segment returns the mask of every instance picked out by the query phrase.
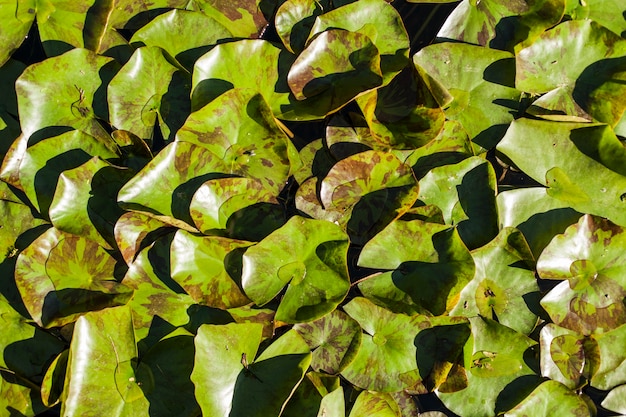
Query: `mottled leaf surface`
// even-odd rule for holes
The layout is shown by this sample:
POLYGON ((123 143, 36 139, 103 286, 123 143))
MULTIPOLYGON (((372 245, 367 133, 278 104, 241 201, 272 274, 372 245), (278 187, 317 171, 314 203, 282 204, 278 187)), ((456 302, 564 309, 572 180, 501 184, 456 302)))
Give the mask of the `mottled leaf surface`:
POLYGON ((346 235, 337 225, 324 221, 294 216, 284 226, 272 233, 259 243, 249 248, 243 256, 242 286, 247 296, 260 306, 267 304, 286 286, 286 291, 277 310, 277 319, 292 323, 309 321, 319 318, 335 309, 347 294, 349 287, 349 280, 347 268, 347 258, 348 240, 346 235))
POLYGON ((549 380, 541 384, 526 397, 522 402, 503 415, 509 417, 537 417, 549 415, 561 415, 578 416, 583 417, 592 415, 591 411, 584 399, 559 382, 549 380))

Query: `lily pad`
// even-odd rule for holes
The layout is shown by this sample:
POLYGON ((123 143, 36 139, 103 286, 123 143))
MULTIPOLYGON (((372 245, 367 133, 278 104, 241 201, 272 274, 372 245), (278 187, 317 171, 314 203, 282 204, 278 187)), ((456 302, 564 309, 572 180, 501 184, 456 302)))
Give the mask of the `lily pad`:
POLYGON ((444 39, 452 39, 497 49, 507 50, 513 52, 514 47, 520 43, 528 44, 547 29, 559 23, 563 15, 565 2, 560 0, 541 0, 530 3, 508 2, 502 2, 491 0, 474 1, 470 0, 463 0, 448 17, 443 27, 439 31, 436 37, 444 39))
POLYGON ((171 276, 197 303, 223 309, 247 305, 250 301, 241 291, 241 256, 244 248, 251 246, 250 242, 239 241, 220 237, 206 237, 193 235, 183 230, 178 230, 174 236, 170 250, 171 262, 171 276))
POLYGON ((51 228, 41 235, 18 256, 15 273, 16 283, 26 307, 35 322, 41 327, 55 327, 74 322, 78 317, 87 312, 123 304, 131 297, 133 291, 116 281, 115 270, 117 261, 95 242, 51 228))
POLYGON ((98 55, 91 51, 77 48, 56 57, 50 58, 28 67, 17 80, 15 87, 18 98, 18 103, 22 132, 31 144, 42 138, 55 136, 71 128, 80 130, 94 137, 109 147, 114 146, 113 141, 97 119, 108 120, 106 88, 120 66, 113 59, 98 55))
MULTIPOLYGON (((308 38, 316 17, 322 13, 324 9, 322 3, 315 0, 286 0, 276 11, 275 21, 276 31, 286 48, 293 53, 300 53, 303 49, 308 38)), ((329 2, 327 0, 323 2, 327 7, 329 2)))
POLYGON ((615 13, 616 10, 623 10, 623 4, 618 0, 587 0, 584 2, 567 2, 570 9, 565 11, 574 19, 579 20, 589 19, 594 21, 611 30, 616 34, 623 36, 626 31, 626 20, 619 13, 615 13))
POLYGON ((615 412, 626 414, 626 385, 621 385, 611 390, 601 404, 603 408, 615 412))
POLYGON ((599 364, 598 368, 592 377, 590 383, 592 387, 607 391, 615 387, 626 383, 626 353, 622 350, 615 347, 622 346, 626 341, 626 325, 623 325, 611 331, 601 334, 593 335, 592 338, 597 342, 599 358, 599 364))
POLYGON ((408 64, 409 38, 399 13, 388 2, 381 0, 362 0, 350 3, 318 16, 309 36, 308 47, 312 44, 311 40, 315 39, 319 33, 334 29, 342 29, 364 35, 370 38, 380 54, 380 69, 383 79, 383 85, 385 85, 408 64))
POLYGON ((541 372, 543 376, 559 382, 571 389, 578 388, 582 382, 582 377, 590 378, 589 371, 591 360, 586 357, 584 336, 578 333, 558 326, 553 323, 549 323, 540 331, 541 361, 541 372))
POLYGON ((540 378, 534 372, 535 365, 527 353, 537 342, 493 320, 478 316, 469 318, 471 325, 471 335, 464 347, 464 366, 467 372, 468 387, 451 393, 435 391, 447 408, 460 415, 491 416, 508 410, 525 398, 540 382, 540 378))
POLYGON ((473 251, 472 255, 476 268, 476 272, 473 279, 462 291, 458 302, 449 314, 470 317, 478 315, 495 320, 523 334, 529 334, 534 328, 538 320, 537 313, 539 306, 540 293, 535 277, 533 256, 523 236, 518 230, 511 228, 504 228, 493 241, 482 247, 473 251))
POLYGON ((139 212, 125 212, 118 220, 114 227, 114 232, 116 244, 121 254, 128 265, 132 263, 139 252, 154 241, 149 239, 157 237, 161 234, 167 233, 167 224, 139 212))
POLYGON ((360 33, 337 29, 331 29, 321 33, 313 39, 296 59, 290 69, 287 79, 290 88, 296 99, 301 101, 306 100, 308 105, 313 108, 319 116, 327 115, 341 108, 357 96, 365 91, 381 86, 382 81, 380 56, 377 48, 369 37, 360 33))
POLYGON ((410 316, 403 314, 395 314, 381 307, 362 297, 356 297, 344 306, 344 310, 351 317, 358 322, 364 332, 361 345, 354 359, 340 374, 350 382, 360 388, 382 392, 395 392, 405 389, 414 390, 421 389, 422 376, 416 362, 416 348, 413 342, 419 331, 430 326, 428 319, 424 316, 410 316))
POLYGON ((314 371, 333 375, 342 371, 353 359, 361 343, 361 330, 357 322, 339 310, 335 310, 327 315, 313 322, 296 324, 294 328, 303 338, 312 350, 312 359, 311 366, 314 371))
POLYGON ((288 286, 276 313, 277 320, 293 323, 315 320, 334 310, 347 294, 350 285, 347 268, 348 238, 338 226, 328 222, 294 216, 284 226, 272 233, 256 245, 249 248, 243 256, 242 284, 246 295, 261 307, 270 301, 286 286, 288 286))
POLYGON ((448 107, 444 107, 446 118, 460 122, 476 147, 476 152, 482 152, 495 146, 502 137, 508 124, 513 121, 513 114, 518 110, 521 92, 514 88, 515 62, 512 53, 461 43, 440 43, 425 47, 413 56, 413 62, 437 83, 447 89, 454 99, 448 107), (472 56, 471 60, 460 60, 453 57, 472 56))
POLYGON ((496 205, 496 192, 497 182, 493 166, 487 161, 479 157, 470 157, 456 164, 434 168, 420 180, 420 187, 419 200, 426 204, 432 204, 441 208, 446 224, 457 225, 459 234, 467 246, 472 249, 482 246, 497 235, 498 231, 496 205))
POLYGON ((284 405, 303 378, 311 360, 309 348, 296 331, 290 331, 272 343, 262 354, 257 357, 257 351, 262 340, 261 336, 262 326, 258 324, 229 324, 220 326, 208 325, 201 326, 195 340, 196 351, 194 368, 191 377, 196 387, 196 397, 199 401, 203 414, 218 417, 243 417, 279 415, 284 405))
POLYGON ((277 124, 269 106, 263 96, 254 90, 235 88, 224 93, 208 104, 190 115, 176 135, 176 140, 201 145, 220 158, 230 174, 258 179, 263 185, 277 194, 284 185, 290 173, 291 161, 295 157, 294 166, 297 161, 297 155, 286 135, 277 124))
POLYGON ((135 45, 160 47, 173 57, 190 72, 193 68, 195 61, 221 39, 226 39, 232 36, 228 28, 212 18, 202 13, 188 10, 175 9, 156 17, 149 23, 134 33, 129 43, 135 45))
POLYGON ((161 48, 153 46, 138 48, 131 58, 119 71, 111 81, 108 87, 110 121, 116 128, 129 131, 143 139, 153 139, 155 129, 160 129, 160 133, 167 142, 173 140, 175 133, 182 125, 191 108, 189 97, 190 91, 190 74, 184 69, 161 48))
POLYGON ((626 225, 626 212, 621 208, 624 204, 626 188, 626 172, 616 159, 621 159, 624 152, 623 147, 611 129, 605 125, 595 124, 559 122, 524 119, 519 119, 513 122, 497 148, 522 171, 538 182, 549 187, 547 191, 548 195, 564 202, 576 211, 605 217, 620 225, 626 225), (538 153, 530 149, 543 149, 538 153))
POLYGON ((268 23, 257 0, 235 0, 226 2, 218 0, 194 0, 191 4, 193 10, 197 10, 217 21, 223 26, 229 29, 233 36, 240 38, 257 38, 268 23))
POLYGON ((594 415, 583 398, 564 385, 557 381, 548 380, 539 385, 534 391, 519 404, 503 415, 507 417, 537 417, 551 415, 590 416, 594 415))
POLYGON ((382 393, 370 391, 362 391, 357 398, 350 413, 349 417, 400 417, 400 410, 392 396, 388 393, 382 393))
POLYGON ((29 0, 30 8, 27 4, 16 6, 14 2, 10 0, 3 0, 0 4, 0 19, 3 23, 0 33, 0 39, 3 46, 0 50, 0 68, 9 60, 12 55, 19 47, 25 39, 36 16, 36 10, 34 6, 35 0, 29 0))
POLYGON ((468 250, 461 240, 456 229, 444 225, 416 220, 406 221, 396 219, 364 245, 358 260, 358 266, 370 268, 393 269, 380 275, 371 277, 361 282, 358 287, 366 297, 396 312, 430 314, 440 315, 451 310, 457 302, 460 292, 474 276, 474 262, 468 250))

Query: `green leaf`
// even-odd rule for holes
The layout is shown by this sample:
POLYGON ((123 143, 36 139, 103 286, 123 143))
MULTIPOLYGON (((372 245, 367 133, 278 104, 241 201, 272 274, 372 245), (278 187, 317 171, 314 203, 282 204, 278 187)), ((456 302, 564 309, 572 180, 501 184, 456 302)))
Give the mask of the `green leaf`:
POLYGON ((307 49, 313 44, 313 39, 322 32, 334 29, 342 29, 369 37, 380 54, 380 69, 383 79, 383 85, 385 85, 408 64, 409 44, 409 38, 399 13, 388 3, 382 0, 360 0, 332 10, 317 17, 310 34, 307 49))
POLYGON ((320 116, 325 116, 339 109, 363 92, 381 86, 382 81, 381 64, 379 51, 369 37, 361 33, 338 29, 332 29, 320 33, 313 39, 296 59, 288 73, 288 84, 295 98, 311 107, 311 111, 320 116))
POLYGON ((592 377, 590 383, 592 387, 607 391, 619 385, 626 383, 626 352, 616 347, 623 346, 626 342, 626 324, 615 329, 602 334, 596 334, 591 337, 597 342, 599 357, 599 364, 598 368, 592 377))
POLYGON ((586 0, 583 2, 574 2, 574 7, 568 11, 570 16, 574 19, 579 20, 589 19, 598 23, 614 32, 616 34, 623 36, 626 29, 626 21, 615 11, 624 11, 624 5, 618 0, 586 0))
POLYGON ((396 403, 391 395, 387 393, 380 393, 369 391, 362 391, 357 398, 351 411, 349 417, 401 417, 400 411, 396 403))
POLYGON ((169 144, 162 150, 138 173, 123 186, 118 195, 118 201, 122 208, 142 211, 155 217, 162 221, 191 231, 195 231, 189 212, 189 204, 198 187, 207 180, 223 176, 227 169, 221 159, 205 147, 182 141, 176 141, 169 144))
POLYGON ((223 171, 239 176, 244 176, 257 179, 267 188, 277 194, 284 185, 290 173, 290 141, 277 124, 267 103, 263 96, 254 90, 235 88, 226 92, 205 106, 191 114, 176 135, 176 140, 203 146, 221 159, 229 171, 223 171))
POLYGON ((392 310, 413 314, 417 313, 441 315, 452 309, 457 302, 459 294, 474 275, 474 262, 468 250, 461 240, 456 229, 443 225, 416 220, 406 221, 396 219, 364 245, 358 260, 358 266, 370 268, 393 269, 393 271, 368 278, 359 284, 359 288, 366 297, 392 310))
POLYGON ((414 64, 420 67, 440 85, 446 88, 454 99, 450 105, 444 109, 446 118, 460 122, 480 152, 493 148, 503 135, 507 125, 513 120, 513 114, 519 107, 520 92, 514 88, 515 62, 511 53, 460 43, 440 43, 425 47, 412 57, 414 64), (456 59, 461 56, 472 56, 471 60, 456 59))
POLYGON ((520 43, 527 44, 547 29, 559 23, 563 15, 564 5, 563 0, 541 0, 528 3, 518 2, 505 2, 490 0, 464 0, 448 17, 445 23, 437 34, 437 38, 452 39, 497 49, 513 51, 514 47, 520 43))
POLYGON ((43 405, 38 393, 39 387, 31 382, 13 373, 0 369, 0 405, 1 409, 19 413, 23 416, 29 417, 41 414, 46 411, 46 407, 43 405))
POLYGON ((248 88, 261 93, 267 103, 270 103, 273 114, 280 118, 290 101, 289 97, 290 91, 286 81, 287 71, 291 66, 295 57, 264 40, 252 40, 248 39, 218 45, 197 60, 193 70, 192 87, 192 111, 197 111, 227 91, 233 88, 248 88), (253 77, 244 75, 251 73, 257 74, 253 77))
POLYGON ((216 20, 199 12, 178 9, 174 9, 155 18, 149 23, 134 33, 130 41, 132 45, 159 47, 166 51, 190 72, 193 68, 195 61, 220 40, 232 37, 229 26, 224 26, 216 20))
POLYGON ((321 183, 320 194, 321 201, 325 208, 334 208, 344 211, 354 206, 366 194, 392 187, 417 187, 417 182, 410 167, 391 154, 378 151, 365 151, 341 160, 334 165, 321 183))
POLYGON ((539 417, 549 415, 565 415, 581 417, 590 417, 593 415, 586 402, 576 393, 557 381, 552 381, 548 380, 540 385, 518 405, 503 415, 507 417, 539 417))
POLYGON ((200 186, 194 195, 190 204, 190 213, 196 227, 204 234, 209 234, 212 229, 227 229, 229 220, 239 212, 253 205, 270 204, 279 204, 275 196, 258 180, 251 178, 243 178, 233 177, 210 180, 200 186))
POLYGON ((153 242, 149 239, 156 235, 166 233, 167 224, 139 212, 126 212, 119 218, 114 227, 115 240, 118 249, 127 264, 130 265, 134 261, 137 254, 145 247, 153 242))
POLYGON ((195 340, 196 351, 194 368, 191 378, 196 387, 196 397, 199 401, 203 414, 217 417, 260 416, 279 415, 283 407, 302 379, 309 364, 311 356, 307 345, 297 332, 291 330, 275 341, 260 355, 256 357, 261 338, 262 325, 256 324, 229 324, 220 326, 207 325, 201 326, 195 340))
POLYGON ((119 155, 100 141, 89 135, 77 130, 73 130, 63 134, 40 141, 26 148, 25 136, 15 142, 13 146, 17 146, 14 153, 9 153, 3 165, 1 175, 4 180, 24 191, 31 203, 45 219, 48 215, 60 174, 64 171, 77 168, 95 156, 105 159, 117 157, 119 155))
POLYGON ((98 158, 94 157, 77 168, 64 171, 59 177, 59 182, 50 207, 50 219, 54 227, 65 232, 91 239, 107 249, 112 249, 115 245, 113 226, 123 213, 116 203, 117 192, 131 176, 130 171, 120 169, 98 158))
POLYGON ((325 316, 312 322, 295 324, 294 328, 304 339, 312 351, 312 357, 311 366, 314 371, 334 375, 342 371, 353 359, 361 342, 361 331, 358 323, 339 310, 335 310, 325 316))
POLYGON ((550 196, 543 187, 530 187, 509 190, 499 193, 496 198, 497 208, 500 228, 509 227, 514 227, 522 232, 535 258, 538 258, 543 250, 554 236, 564 231, 566 227, 576 222, 582 214, 568 207, 567 203, 550 196))
POLYGON ((611 390, 605 398, 601 403, 602 407, 608 410, 624 414, 626 413, 626 385, 621 385, 611 390))
MULTIPOLYGON (((315 0, 286 0, 276 11, 275 21, 276 31, 284 45, 289 51, 296 54, 302 51, 308 38, 316 17, 323 12, 323 4, 315 0)), ((328 1, 323 2, 328 6, 328 1)))
POLYGON ((119 71, 111 81, 108 87, 110 121, 116 128, 129 131, 143 139, 152 139, 155 129, 159 128, 163 138, 167 141, 173 140, 175 133, 182 125, 190 110, 190 75, 161 48, 152 46, 138 48, 131 58, 119 71))
POLYGON ((413 149, 418 148, 430 142, 443 130, 445 115, 413 67, 409 66, 392 79, 390 84, 359 96, 357 100, 374 137, 378 143, 377 149, 385 150, 392 149, 413 149))
POLYGON ((464 347, 464 366, 467 371, 468 386, 464 389, 450 393, 439 390, 435 392, 448 409, 459 415, 486 416, 492 416, 501 412, 508 410, 518 403, 538 385, 540 381, 532 369, 535 365, 527 353, 536 343, 531 339, 511 329, 492 320, 478 316, 469 318, 471 325, 471 335, 464 347))
POLYGON ((422 328, 429 326, 428 319, 424 316, 409 316, 402 314, 395 314, 381 307, 362 297, 356 297, 343 307, 347 314, 359 323, 364 332, 361 345, 353 361, 340 374, 354 385, 360 388, 382 392, 393 392, 405 389, 414 390, 421 387, 422 376, 416 362, 416 348, 414 344, 414 339, 422 328))
POLYGON ((476 267, 476 272, 473 279, 462 291, 458 302, 449 314, 470 317, 478 315, 495 320, 523 334, 529 334, 534 328, 538 321, 537 314, 540 295, 533 268, 534 260, 529 248, 523 236, 518 230, 511 228, 504 228, 492 242, 472 252, 472 257, 476 267))
POLYGON ((571 389, 577 389, 582 382, 581 377, 589 377, 587 370, 590 360, 586 357, 584 336, 573 331, 558 326, 553 323, 549 323, 541 329, 540 335, 541 375, 559 382, 571 389))
POLYGON ((241 258, 243 250, 252 243, 219 237, 213 237, 195 236, 183 230, 178 230, 174 236, 170 250, 171 262, 171 277, 199 304, 224 309, 242 306, 247 304, 251 301, 245 296, 240 288, 241 284, 241 258))
POLYGON ((132 294, 127 287, 117 282, 115 276, 116 260, 94 241, 62 232, 52 227, 36 239, 18 256, 15 273, 15 280, 25 305, 33 319, 39 326, 46 327, 61 326, 73 322, 84 313, 126 303, 132 294))
POLYGON ((595 124, 558 122, 523 119, 519 119, 513 122, 497 148, 520 169, 536 181, 549 187, 547 191, 548 195, 562 201, 575 210, 582 213, 588 213, 609 218, 612 222, 622 225, 626 225, 625 211, 621 209, 626 199, 626 172, 618 161, 623 159, 624 151, 623 147, 611 129, 605 125, 595 124), (530 151, 541 148, 542 152, 530 151))
POLYGON ((272 233, 259 243, 249 248, 243 256, 242 284, 246 295, 261 307, 270 301, 287 285, 287 289, 277 310, 277 320, 293 323, 315 320, 334 310, 347 294, 349 287, 347 264, 348 239, 344 232, 336 225, 328 222, 294 216, 284 226, 272 233))
POLYGON ((0 222, 2 226, 0 229, 0 263, 9 258, 15 257, 19 251, 24 248, 17 242, 23 233, 47 223, 45 221, 34 217, 32 213, 31 208, 26 205, 2 199, 0 202, 0 222))
POLYGON ((0 66, 4 65, 10 58, 14 51, 18 49, 27 36, 36 15, 36 11, 35 0, 30 0, 26 2, 17 3, 12 0, 4 0, 0 2, 0 21, 3 22, 0 32, 0 44, 2 44, 0 51, 0 66))
POLYGON ((31 144, 43 138, 54 136, 73 128, 89 134, 109 147, 114 146, 113 141, 97 119, 108 120, 106 88, 120 66, 113 59, 98 55, 86 49, 74 49, 60 56, 54 57, 29 66, 18 79, 15 86, 23 135, 28 139, 31 144), (32 134, 37 136, 31 139, 32 134))
POLYGON ((138 355, 134 336, 130 310, 126 306, 96 312, 89 312, 77 320, 73 334, 63 396, 61 413, 66 416, 105 415, 122 416, 126 415, 147 416, 150 404, 145 396, 154 388, 154 378, 152 370, 145 364, 138 361, 138 355))
POLYGON ((217 0, 193 0, 191 3, 193 10, 197 10, 217 21, 223 26, 229 29, 234 37, 243 38, 255 38, 259 37, 261 32, 268 24, 258 0, 233 0, 228 2, 217 0))
POLYGON ((420 188, 419 199, 426 204, 432 204, 441 208, 446 224, 457 225, 459 234, 467 246, 472 249, 482 246, 495 237, 498 232, 496 204, 495 203, 497 182, 493 166, 487 161, 479 157, 470 157, 456 164, 434 168, 420 180, 420 188))

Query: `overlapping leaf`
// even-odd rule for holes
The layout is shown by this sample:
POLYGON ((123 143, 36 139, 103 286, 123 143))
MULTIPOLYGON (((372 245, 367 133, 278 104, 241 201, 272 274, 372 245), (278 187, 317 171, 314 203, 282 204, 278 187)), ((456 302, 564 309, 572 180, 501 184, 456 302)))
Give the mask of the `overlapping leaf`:
POLYGON ((287 0, 276 10, 275 22, 276 30, 281 40, 287 49, 293 53, 298 53, 302 51, 308 38, 316 17, 322 13, 325 8, 329 5, 329 1, 318 2, 314 0, 287 0))
POLYGON ((624 154, 624 149, 612 130, 605 125, 581 123, 571 123, 523 119, 519 119, 512 123, 497 148, 520 169, 536 181, 548 187, 547 191, 548 195, 564 202, 570 207, 579 212, 603 216, 620 225, 626 225, 625 212, 622 208, 626 199, 626 173, 621 162, 624 154), (531 149, 542 149, 542 152, 531 151, 531 149))
POLYGON ((251 245, 251 242, 240 241, 219 237, 205 237, 195 236, 183 230, 178 230, 174 236, 170 250, 171 262, 171 276, 197 303, 223 309, 242 306, 251 302, 240 289, 241 283, 241 256, 243 249, 251 245))
POLYGON ((407 221, 396 220, 379 233, 364 246, 358 260, 358 265, 362 267, 388 269, 392 271, 371 277, 359 284, 359 288, 365 296, 385 306, 393 311, 441 315, 451 310, 458 300, 460 292, 474 276, 474 262, 467 248, 461 240, 456 230, 444 225, 416 220, 407 221))
POLYGON ((218 417, 258 416, 279 415, 283 407, 304 376, 306 369, 310 365, 311 356, 308 346, 296 331, 290 331, 278 339, 257 357, 257 352, 262 339, 261 334, 262 326, 257 324, 231 324, 220 326, 201 326, 195 340, 196 351, 194 368, 191 377, 196 387, 196 397, 199 401, 203 414, 218 417))
POLYGON ((515 74, 515 64, 513 55, 506 52, 460 43, 441 43, 425 47, 413 56, 414 63, 448 91, 454 99, 445 110, 446 118, 460 122, 480 151, 492 148, 503 135, 507 125, 513 120, 513 115, 518 108, 518 103, 521 93, 514 88, 515 74), (458 56, 471 56, 472 60, 458 60, 458 56))
POLYGON ((189 97, 190 91, 190 74, 175 61, 161 48, 154 46, 148 46, 137 49, 129 61, 119 71, 111 81, 108 87, 110 121, 116 128, 129 131, 143 139, 153 139, 154 129, 160 129, 160 133, 166 141, 172 141, 177 130, 181 127, 191 108, 189 97))
POLYGON ((231 1, 211 0, 194 0, 191 2, 191 9, 199 11, 215 20, 228 29, 235 37, 246 38, 257 38, 261 32, 268 24, 264 14, 264 8, 260 6, 258 0, 235 0, 231 1))
POLYGON ((593 387, 603 390, 609 390, 615 387, 626 383, 626 355, 623 350, 616 348, 616 346, 622 346, 626 341, 626 325, 623 325, 613 330, 602 334, 592 336, 597 343, 599 361, 599 365, 590 382, 593 387))
POLYGON ((294 216, 284 226, 272 233, 255 246, 249 248, 243 256, 242 286, 247 296, 260 306, 268 304, 286 285, 287 289, 277 310, 277 320, 293 323, 315 320, 334 310, 347 294, 349 287, 349 280, 347 268, 347 258, 348 240, 346 235, 337 225, 324 221, 294 216))
POLYGON ((507 417, 538 417, 551 414, 556 415, 589 416, 593 415, 585 399, 575 393, 559 382, 550 380, 544 382, 534 390, 518 405, 503 415, 507 417))
POLYGON ((541 331, 540 335, 541 357, 541 372, 543 376, 559 382, 571 389, 575 389, 583 382, 582 377, 589 379, 599 362, 597 357, 594 357, 595 349, 589 349, 585 350, 585 339, 583 335, 567 329, 558 326, 553 323, 548 323, 541 331))
POLYGON ((39 326, 46 327, 60 326, 73 322, 81 315, 89 311, 101 309, 125 303, 132 294, 130 289, 116 281, 116 260, 94 241, 73 235, 51 228, 41 235, 18 256, 15 274, 16 283, 28 312, 39 326))

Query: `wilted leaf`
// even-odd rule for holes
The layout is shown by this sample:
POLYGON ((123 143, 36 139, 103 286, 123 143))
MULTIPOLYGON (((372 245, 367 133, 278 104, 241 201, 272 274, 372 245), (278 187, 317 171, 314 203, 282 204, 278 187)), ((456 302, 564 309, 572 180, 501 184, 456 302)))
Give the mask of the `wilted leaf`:
POLYGON ((335 309, 347 294, 349 287, 347 264, 348 239, 344 232, 337 226, 326 221, 307 219, 295 215, 284 226, 272 233, 256 245, 249 248, 243 256, 242 286, 245 292, 256 304, 262 306, 268 303, 287 285, 286 291, 278 308, 276 319, 290 323, 303 322, 317 319, 335 309))
POLYGON ((18 255, 15 274, 16 283, 25 305, 35 322, 42 327, 51 327, 60 326, 73 322, 84 313, 125 303, 132 294, 130 289, 116 281, 115 272, 116 260, 94 241, 65 233, 51 227, 18 255))
POLYGON ((311 366, 314 371, 329 374, 337 374, 352 361, 361 343, 361 329, 355 321, 340 310, 335 310, 327 315, 313 322, 296 324, 294 328, 303 338, 307 343, 312 351, 312 359, 311 366))

